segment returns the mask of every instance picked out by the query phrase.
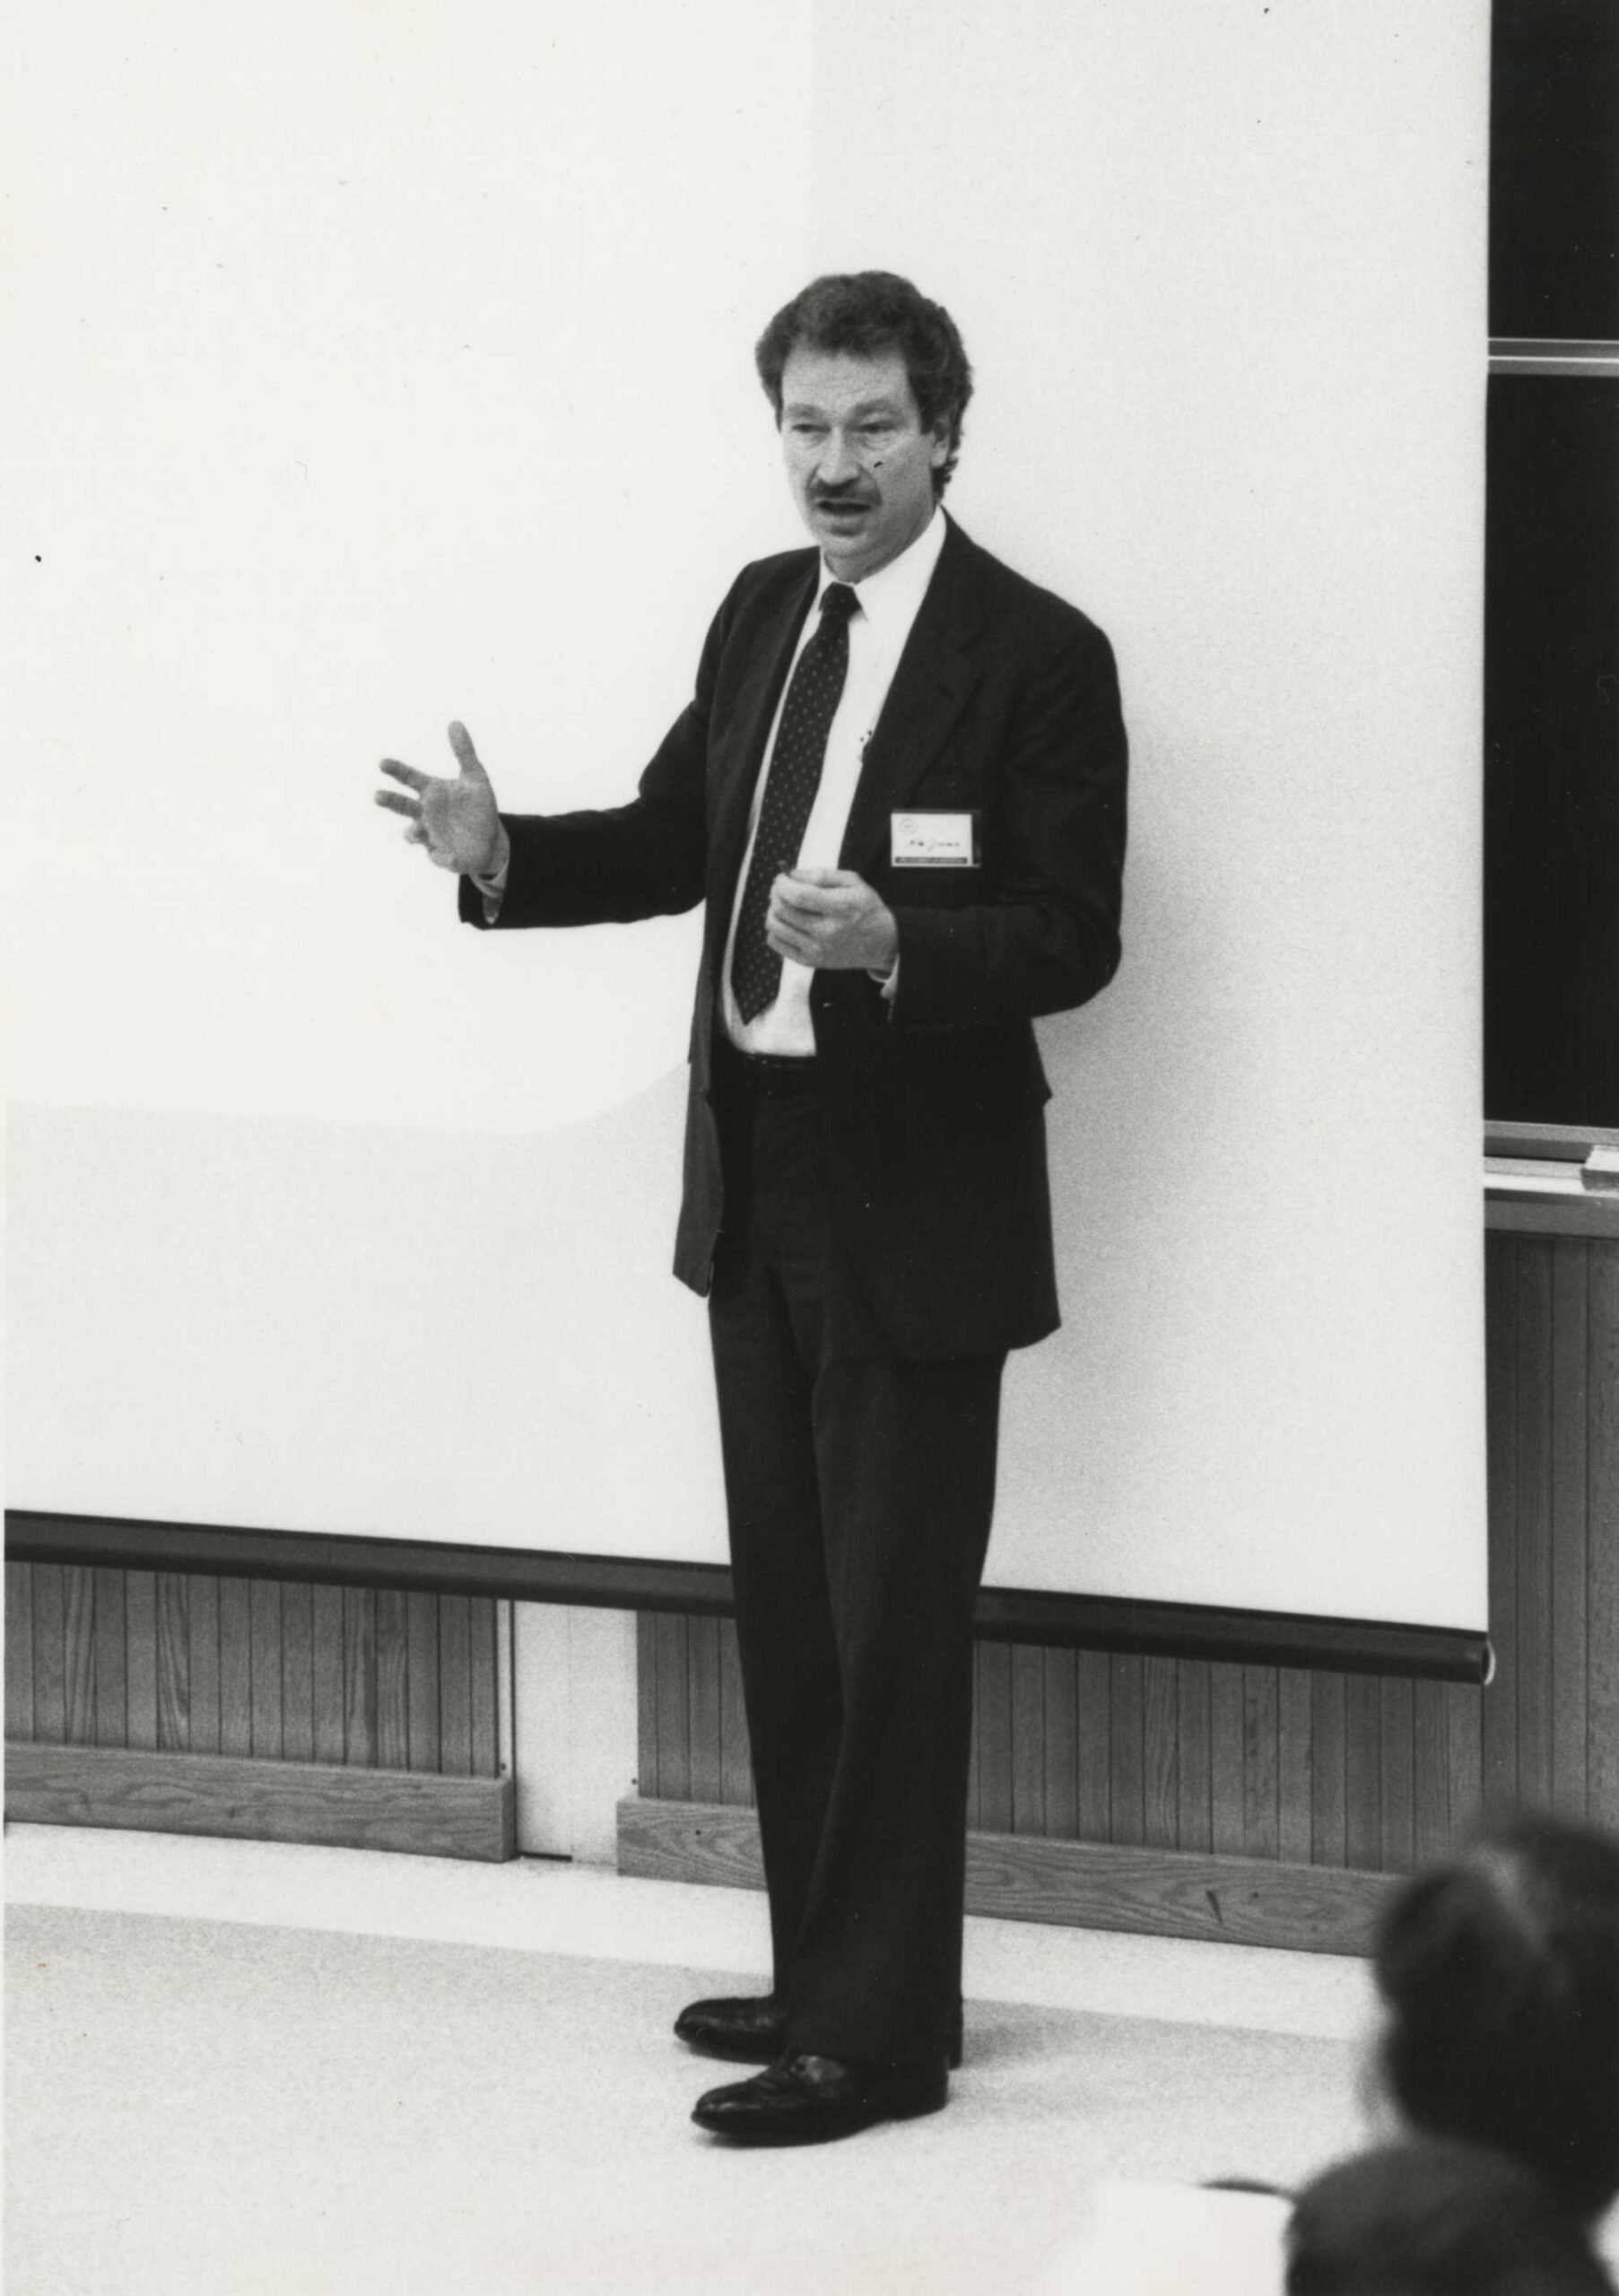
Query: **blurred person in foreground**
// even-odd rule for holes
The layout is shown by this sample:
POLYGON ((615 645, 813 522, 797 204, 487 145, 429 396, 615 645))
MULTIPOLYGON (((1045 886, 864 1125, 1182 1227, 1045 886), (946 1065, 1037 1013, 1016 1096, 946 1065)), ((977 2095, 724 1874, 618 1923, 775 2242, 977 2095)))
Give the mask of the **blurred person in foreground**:
POLYGON ((1590 2222, 1619 2195, 1619 1840, 1595 1829, 1545 1816, 1526 1816, 1485 1832, 1468 1848, 1411 1877, 1394 1896, 1378 1926, 1373 1971, 1385 2017, 1373 2063, 1376 2083, 1406 2131, 1484 2144, 1536 2170, 1574 2218, 1590 2222))
POLYGON ((1381 2018, 1362 2079, 1362 2103, 1381 2142, 1304 2186, 1290 2219, 1290 2192, 1245 2175, 1197 2186, 1101 2185, 1087 2199, 1090 2221, 1052 2259, 1038 2284, 1042 2296, 1171 2296, 1181 2289, 1270 2296, 1283 2288, 1304 2296, 1598 2296, 1613 2285, 1595 2250, 1618 2255, 1613 2232, 1597 2222, 1619 2194, 1619 1840, 1599 1830, 1546 1816, 1523 1816, 1498 1826, 1396 1887, 1377 1926, 1371 1968, 1381 2018))
POLYGON ((1482 2147, 1427 2137, 1386 2145, 1336 2164, 1313 2179, 1299 2196, 1286 2232, 1285 2296, 1614 2296, 1613 2283, 1589 2244, 1589 2235, 1543 2177, 1522 2163, 1482 2147))

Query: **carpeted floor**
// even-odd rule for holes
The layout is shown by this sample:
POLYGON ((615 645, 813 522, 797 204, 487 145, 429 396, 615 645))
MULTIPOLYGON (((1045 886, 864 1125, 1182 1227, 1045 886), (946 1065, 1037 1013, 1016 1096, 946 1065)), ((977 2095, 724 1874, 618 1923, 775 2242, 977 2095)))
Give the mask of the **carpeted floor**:
POLYGON ((497 2296, 524 2290, 569 2296, 998 2296, 1031 2283, 1101 2178, 1198 2179, 1236 2172, 1286 2183, 1355 2142, 1354 2049, 1346 2039, 988 2000, 971 2004, 968 2060, 945 2113, 826 2147, 753 2153, 718 2146, 686 2118, 699 2091, 729 2074, 683 2053, 667 2030, 684 1999, 747 1979, 741 1970, 291 1926, 26 1902, 8 1912, 8 2285, 12 2296, 497 2296))

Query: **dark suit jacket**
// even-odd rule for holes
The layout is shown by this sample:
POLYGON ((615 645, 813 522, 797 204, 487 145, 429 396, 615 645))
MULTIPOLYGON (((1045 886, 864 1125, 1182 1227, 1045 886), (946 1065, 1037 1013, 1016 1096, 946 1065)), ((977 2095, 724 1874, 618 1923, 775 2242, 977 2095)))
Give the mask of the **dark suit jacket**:
MULTIPOLYGON (((866 755, 840 860, 874 885, 898 918, 901 976, 892 1001, 863 971, 817 971, 810 1000, 831 1133, 834 1232, 879 1323, 900 1351, 917 1359, 990 1352, 1038 1341, 1058 1322, 1044 1135, 1045 1082, 1031 1018, 1084 1004, 1117 970, 1125 822, 1126 744, 1111 648, 1083 613, 1010 570, 952 525, 866 755), (980 813, 982 860, 975 869, 890 866, 890 813, 898 808, 980 813)), ((668 733, 625 807, 550 816, 504 816, 512 854, 500 928, 631 920, 709 903, 690 1050, 692 1071, 675 1273, 700 1293, 708 1291, 724 1204, 712 1074, 717 992, 753 787, 796 636, 815 592, 817 552, 807 549, 751 564, 739 576, 709 629, 692 702, 668 733)), ((463 879, 461 916, 482 926, 482 897, 463 879)))

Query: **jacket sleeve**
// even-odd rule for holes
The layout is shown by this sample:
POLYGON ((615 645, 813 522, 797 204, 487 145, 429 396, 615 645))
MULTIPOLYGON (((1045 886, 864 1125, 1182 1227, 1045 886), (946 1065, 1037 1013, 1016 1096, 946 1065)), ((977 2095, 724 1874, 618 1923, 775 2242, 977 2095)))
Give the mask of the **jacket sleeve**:
POLYGON ((1077 1007, 1105 987, 1118 968, 1126 822, 1127 742, 1112 650, 1103 634, 1087 622, 1028 675, 997 768, 988 820, 994 898, 952 907, 895 907, 901 960, 891 1018, 897 1028, 981 1027, 1077 1007))
POLYGON ((701 657, 693 699, 673 726, 640 778, 636 798, 622 807, 547 815, 500 815, 511 843, 507 886, 496 918, 486 918, 483 895, 470 877, 458 880, 460 919, 482 930, 625 922, 690 909, 704 897, 707 842, 706 783, 709 717, 732 602, 728 597, 711 625, 701 657))

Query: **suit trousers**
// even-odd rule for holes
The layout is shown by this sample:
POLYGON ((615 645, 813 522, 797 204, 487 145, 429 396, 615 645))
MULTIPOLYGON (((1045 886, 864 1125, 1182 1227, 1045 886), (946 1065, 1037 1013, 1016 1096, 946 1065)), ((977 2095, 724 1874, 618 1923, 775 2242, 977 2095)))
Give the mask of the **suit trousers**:
POLYGON ((735 1056, 720 1060, 716 1092, 726 1180, 726 1220, 709 1297, 741 1664, 770 1914, 775 1989, 785 2008, 790 2050, 899 2063, 944 2053, 960 2023, 967 1787, 971 1740, 974 1610, 992 1518, 1003 1354, 919 1361, 901 1356, 875 1325, 831 1230, 827 1130, 811 1064, 801 1077, 774 1069, 779 1098, 748 1088, 735 1056))

